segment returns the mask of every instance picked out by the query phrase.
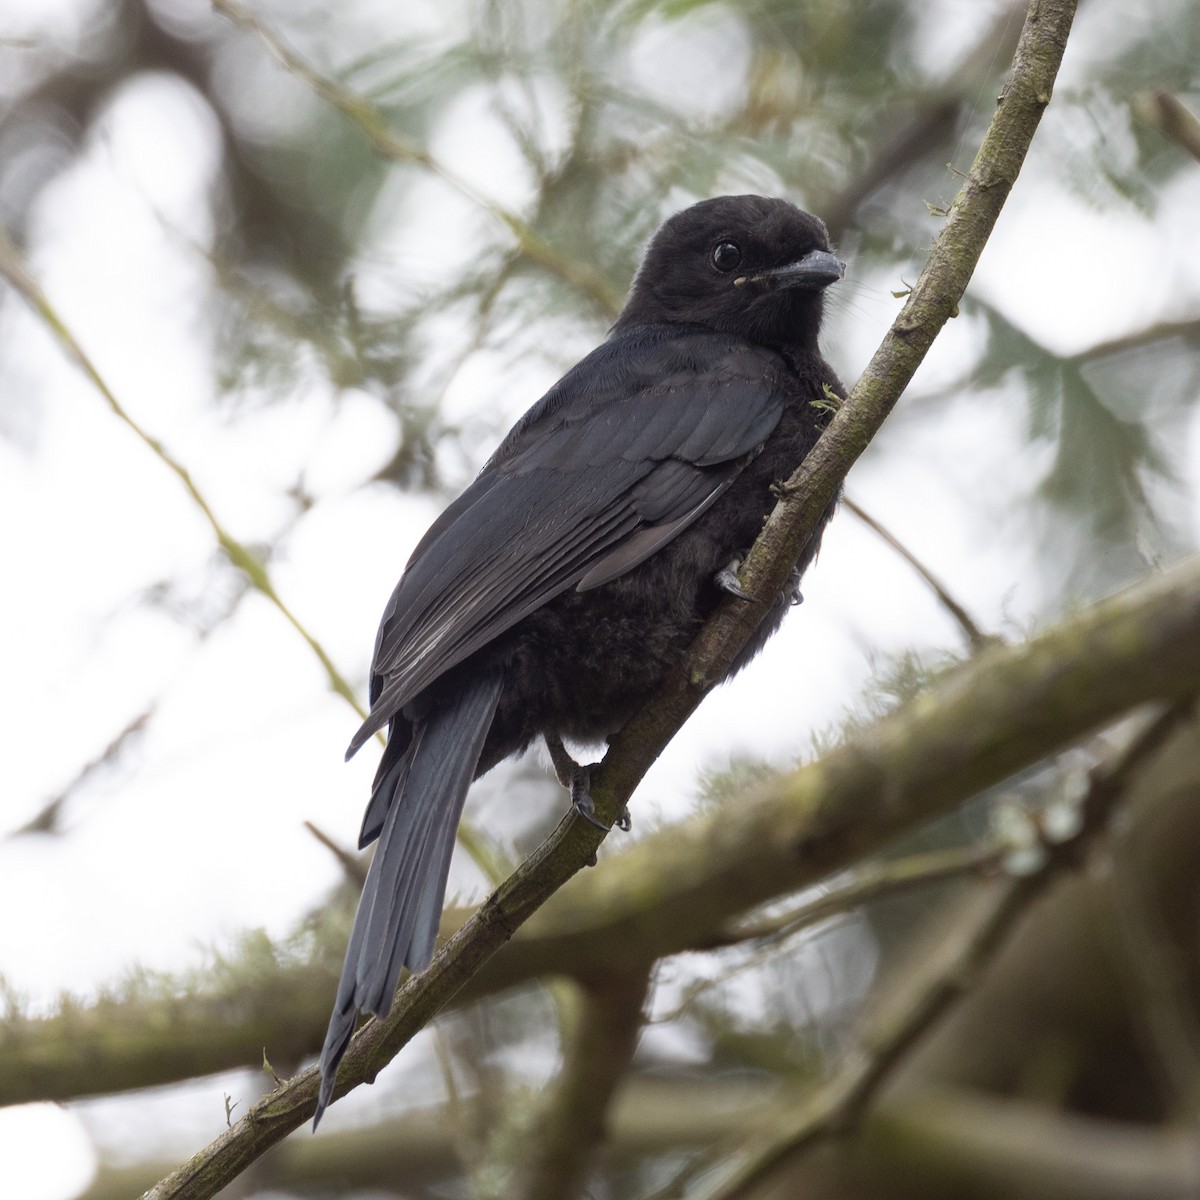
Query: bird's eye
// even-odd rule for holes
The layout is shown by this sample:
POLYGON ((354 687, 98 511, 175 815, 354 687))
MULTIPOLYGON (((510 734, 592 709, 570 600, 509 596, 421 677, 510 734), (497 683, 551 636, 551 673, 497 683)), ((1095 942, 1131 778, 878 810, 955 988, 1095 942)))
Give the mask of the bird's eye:
POLYGON ((742 263, 742 253, 738 245, 730 241, 722 241, 715 246, 712 252, 711 260, 715 268, 722 272, 728 272, 737 268, 742 263))

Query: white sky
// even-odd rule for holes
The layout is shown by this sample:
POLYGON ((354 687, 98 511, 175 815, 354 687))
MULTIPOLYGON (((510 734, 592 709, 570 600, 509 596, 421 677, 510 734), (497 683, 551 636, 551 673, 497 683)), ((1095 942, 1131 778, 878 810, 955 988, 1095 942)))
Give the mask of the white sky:
MULTIPOLYGON (((376 755, 371 747, 346 767, 341 752, 356 724, 292 629, 257 595, 198 651, 188 631, 131 599, 168 576, 204 583, 215 543, 178 482, 114 416, 31 316, 8 296, 0 335, 7 387, 25 385, 0 404, 0 558, 7 583, 0 595, 0 730, 0 835, 23 824, 152 697, 166 696, 150 733, 122 771, 106 773, 71 803, 69 836, 0 842, 0 971, 36 1010, 66 989, 86 996, 135 961, 165 971, 195 965, 246 927, 282 934, 337 881, 337 866, 301 827, 306 818, 347 843, 354 841, 376 755)), ((369 396, 329 397, 316 387, 294 404, 224 416, 217 406, 204 299, 214 281, 197 251, 211 230, 205 195, 219 161, 212 117, 186 88, 148 77, 121 92, 80 160, 44 194, 29 239, 30 268, 129 411, 181 458, 232 533, 246 541, 271 537, 290 512, 283 493, 302 471, 320 503, 295 526, 272 573, 281 594, 352 679, 364 678, 379 613, 411 546, 437 510, 427 501, 359 485, 391 455, 394 423, 369 396)), ((634 817, 686 814, 697 770, 744 751, 787 760, 856 696, 869 672, 868 657, 914 646, 958 646, 955 630, 911 571, 859 525, 842 514, 804 588, 806 600, 755 666, 710 698, 647 778, 634 801, 634 817)), ((1049 347, 1070 349, 1200 307, 1199 182, 1195 171, 1175 187, 1154 224, 1090 210, 1039 176, 1036 151, 972 286, 1002 307, 1019 294, 1023 321, 1049 347)), ((985 626, 1026 621, 1039 604, 1035 570, 1009 518, 1037 465, 1023 446, 1020 398, 998 395, 970 412, 956 407, 940 425, 897 423, 850 479, 850 492, 938 572, 985 626)), ((91 1152, 76 1115, 43 1105, 0 1111, 0 1195, 65 1200, 86 1182, 91 1152)), ((853 380, 896 309, 893 279, 856 280, 850 264, 849 304, 837 314, 844 375, 853 380)), ((380 228, 379 253, 424 243, 452 210, 431 186, 429 206, 406 209, 407 230, 380 228)), ((496 176, 466 122, 444 127, 439 150, 466 171, 496 176)), ((516 416, 537 395, 487 396, 485 371, 466 371, 450 399, 456 405, 504 403, 516 416)), ((965 322, 948 330, 921 378, 951 377, 973 332, 965 322)), ((227 1079, 199 1083, 200 1104, 215 1115, 227 1079)), ((1193 477, 1199 460, 1194 429, 1188 448, 1193 477)))

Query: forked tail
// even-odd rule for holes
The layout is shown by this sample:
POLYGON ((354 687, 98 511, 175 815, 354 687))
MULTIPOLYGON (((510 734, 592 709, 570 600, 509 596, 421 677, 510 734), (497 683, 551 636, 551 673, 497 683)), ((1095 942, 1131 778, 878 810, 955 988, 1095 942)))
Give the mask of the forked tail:
POLYGON ((500 694, 501 674, 495 673, 472 683, 453 702, 417 724, 405 754, 377 780, 367 813, 383 814, 378 847, 370 867, 357 910, 320 1060, 321 1084, 314 1130, 332 1096, 338 1065, 348 1045, 360 1011, 387 1017, 403 965, 416 972, 426 968, 433 954, 454 843, 466 794, 475 772, 500 694))

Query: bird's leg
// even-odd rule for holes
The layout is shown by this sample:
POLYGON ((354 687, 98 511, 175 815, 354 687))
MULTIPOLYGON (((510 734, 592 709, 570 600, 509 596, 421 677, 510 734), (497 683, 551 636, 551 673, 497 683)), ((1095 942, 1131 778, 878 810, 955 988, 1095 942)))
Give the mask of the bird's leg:
POLYGON ((581 769, 566 749, 560 737, 556 734, 545 732, 543 736, 558 782, 565 788, 572 789, 574 773, 581 769))
MULTIPOLYGON (((558 735, 546 732, 543 736, 558 780, 570 792, 572 806, 583 819, 606 832, 611 830, 595 817, 594 803, 590 794, 590 772, 596 764, 580 765, 574 761, 558 735)), ((617 828, 627 832, 631 827, 631 820, 627 806, 623 806, 614 824, 617 828)))
MULTIPOLYGON (((751 601, 757 600, 742 588, 738 578, 742 563, 742 558, 736 557, 714 576, 714 582, 718 588, 740 599, 751 601)), ((803 602, 803 596, 800 590, 801 572, 798 568, 794 568, 785 587, 776 601, 794 607, 803 602)))

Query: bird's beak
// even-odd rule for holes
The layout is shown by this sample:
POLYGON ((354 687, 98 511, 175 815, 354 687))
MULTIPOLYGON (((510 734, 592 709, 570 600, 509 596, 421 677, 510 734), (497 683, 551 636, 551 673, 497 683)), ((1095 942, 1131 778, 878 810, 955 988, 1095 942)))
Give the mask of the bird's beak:
POLYGON ((740 277, 733 282, 740 287, 748 283, 763 283, 770 287, 820 290, 842 278, 847 265, 830 252, 822 250, 813 250, 794 262, 762 271, 754 275, 740 277))

